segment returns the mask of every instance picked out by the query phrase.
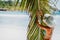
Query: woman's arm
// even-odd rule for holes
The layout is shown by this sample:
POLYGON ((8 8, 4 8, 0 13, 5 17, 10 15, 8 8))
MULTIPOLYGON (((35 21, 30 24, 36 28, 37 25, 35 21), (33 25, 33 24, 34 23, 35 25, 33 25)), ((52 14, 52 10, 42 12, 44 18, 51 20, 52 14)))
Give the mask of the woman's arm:
MULTIPOLYGON (((39 23, 37 19, 36 22, 37 26, 41 28, 41 29, 46 31, 46 33, 44 37, 44 40, 50 40, 51 38, 52 32, 53 30, 54 29, 48 26, 44 26, 40 24, 39 23)), ((47 24, 47 23, 46 22, 46 24, 47 24)))

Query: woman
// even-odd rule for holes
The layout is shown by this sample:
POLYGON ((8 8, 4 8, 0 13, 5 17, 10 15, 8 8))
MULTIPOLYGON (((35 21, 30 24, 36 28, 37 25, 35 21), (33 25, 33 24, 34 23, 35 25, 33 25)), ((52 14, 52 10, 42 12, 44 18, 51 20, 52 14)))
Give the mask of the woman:
POLYGON ((36 21, 37 26, 41 28, 42 30, 46 30, 44 31, 46 32, 44 36, 44 40, 51 40, 52 33, 54 28, 51 21, 54 21, 52 20, 53 18, 53 17, 47 14, 44 15, 43 22, 48 26, 41 25, 40 18, 38 16, 43 16, 42 12, 41 10, 38 14, 37 12, 37 17, 35 18, 37 18, 36 21), (50 25, 49 23, 50 21, 50 25))

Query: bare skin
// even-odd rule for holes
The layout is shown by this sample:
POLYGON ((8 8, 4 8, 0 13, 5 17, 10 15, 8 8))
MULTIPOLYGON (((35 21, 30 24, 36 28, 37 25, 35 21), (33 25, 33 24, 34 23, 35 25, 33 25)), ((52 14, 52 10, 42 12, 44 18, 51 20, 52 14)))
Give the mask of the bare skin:
POLYGON ((44 35, 44 40, 51 40, 52 33, 53 29, 53 27, 45 26, 44 26, 40 24, 39 24, 38 20, 38 16, 41 15, 39 16, 43 16, 42 11, 39 11, 39 14, 38 12, 37 10, 37 18, 36 22, 37 26, 43 30, 47 31, 46 32, 45 37, 44 35))
POLYGON ((44 40, 50 40, 51 38, 52 33, 53 29, 53 28, 46 26, 44 26, 38 23, 40 22, 36 21, 38 27, 41 28, 41 29, 46 31, 46 33, 44 37, 44 40))

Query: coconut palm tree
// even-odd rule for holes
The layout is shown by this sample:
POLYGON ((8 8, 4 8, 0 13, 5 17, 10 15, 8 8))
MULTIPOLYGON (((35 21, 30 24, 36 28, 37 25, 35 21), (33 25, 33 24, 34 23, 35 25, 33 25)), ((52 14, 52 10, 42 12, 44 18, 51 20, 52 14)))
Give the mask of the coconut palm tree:
MULTIPOLYGON (((27 31, 27 40, 50 40, 49 36, 51 36, 52 33, 52 28, 51 28, 46 24, 46 22, 43 21, 44 20, 44 17, 45 19, 48 19, 48 18, 45 18, 45 16, 44 16, 45 14, 51 14, 52 11, 57 10, 50 5, 52 3, 54 4, 54 2, 50 2, 51 0, 21 0, 21 3, 20 3, 20 10, 24 11, 23 10, 25 10, 28 11, 30 15, 30 17, 31 18, 28 26, 28 31, 27 31), (46 36, 48 34, 48 36, 46 36), (48 37, 48 39, 46 37, 48 37), (48 31, 50 31, 48 32, 48 31), (49 33, 49 32, 51 32, 49 33), (45 36, 46 36, 46 37, 45 36)), ((15 9, 17 5, 19 4, 19 0, 17 0, 15 5, 15 9)), ((47 20, 48 21, 48 20, 47 20)))
MULTIPOLYGON (((46 39, 44 38, 44 35, 46 35, 46 34, 49 29, 49 31, 50 33, 47 34, 52 34, 52 28, 50 28, 46 23, 44 23, 43 19, 44 19, 44 16, 45 14, 51 14, 51 13, 53 10, 56 10, 54 8, 51 7, 50 3, 51 3, 50 1, 52 0, 23 0, 21 1, 20 8, 21 10, 27 10, 30 14, 31 19, 28 26, 28 31, 27 31, 27 40, 50 40, 50 38, 46 39), (43 30, 43 29, 45 29, 43 30), (48 30, 46 31, 46 30, 48 30), (47 32, 45 33, 45 32, 47 32), (45 33, 45 34, 44 33, 45 33)), ((48 21, 48 20, 47 21, 48 21)), ((47 37, 48 37, 48 36, 47 37)))

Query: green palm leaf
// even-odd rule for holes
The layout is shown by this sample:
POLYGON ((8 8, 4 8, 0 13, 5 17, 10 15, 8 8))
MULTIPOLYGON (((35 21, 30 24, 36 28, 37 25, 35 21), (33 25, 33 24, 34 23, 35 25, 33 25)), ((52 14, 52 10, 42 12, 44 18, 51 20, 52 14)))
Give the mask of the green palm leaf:
POLYGON ((41 25, 44 25, 44 22, 42 21, 45 14, 51 14, 51 10, 56 10, 49 5, 50 1, 51 0, 22 0, 20 6, 21 10, 26 10, 30 12, 31 19, 29 25, 28 26, 27 39, 30 40, 43 40, 43 35, 44 37, 43 32, 40 28, 37 27, 35 20, 36 22, 36 11, 41 10, 42 10, 43 14, 43 15, 44 16, 40 17, 41 21, 41 25))
MULTIPOLYGON (((45 25, 44 22, 42 21, 45 14, 51 14, 51 11, 56 10, 55 8, 52 7, 52 8, 50 4, 51 2, 50 2, 51 0, 21 0, 21 2, 19 2, 19 0, 16 1, 16 0, 15 0, 16 2, 15 1, 14 8, 16 8, 18 4, 19 4, 19 8, 20 8, 20 10, 24 11, 23 10, 27 10, 30 14, 31 19, 28 26, 28 31, 27 31, 27 40, 43 40, 43 36, 45 35, 43 33, 45 32, 38 27, 36 23, 36 19, 37 19, 36 17, 39 17, 41 21, 41 25, 45 25), (42 14, 43 14, 43 16, 40 15, 40 16, 38 15, 38 16, 36 16, 38 10, 40 11, 42 10, 42 14), (19 3, 20 3, 20 4, 19 3)), ((13 7, 13 5, 12 6, 10 6, 7 4, 9 9, 10 8, 13 7)), ((4 4, 6 6, 6 4, 4 4)), ((54 3, 52 4, 53 5, 54 3)), ((1 1, 0 1, 1 2, 1 1)), ((39 13, 39 12, 38 13, 39 13)))

